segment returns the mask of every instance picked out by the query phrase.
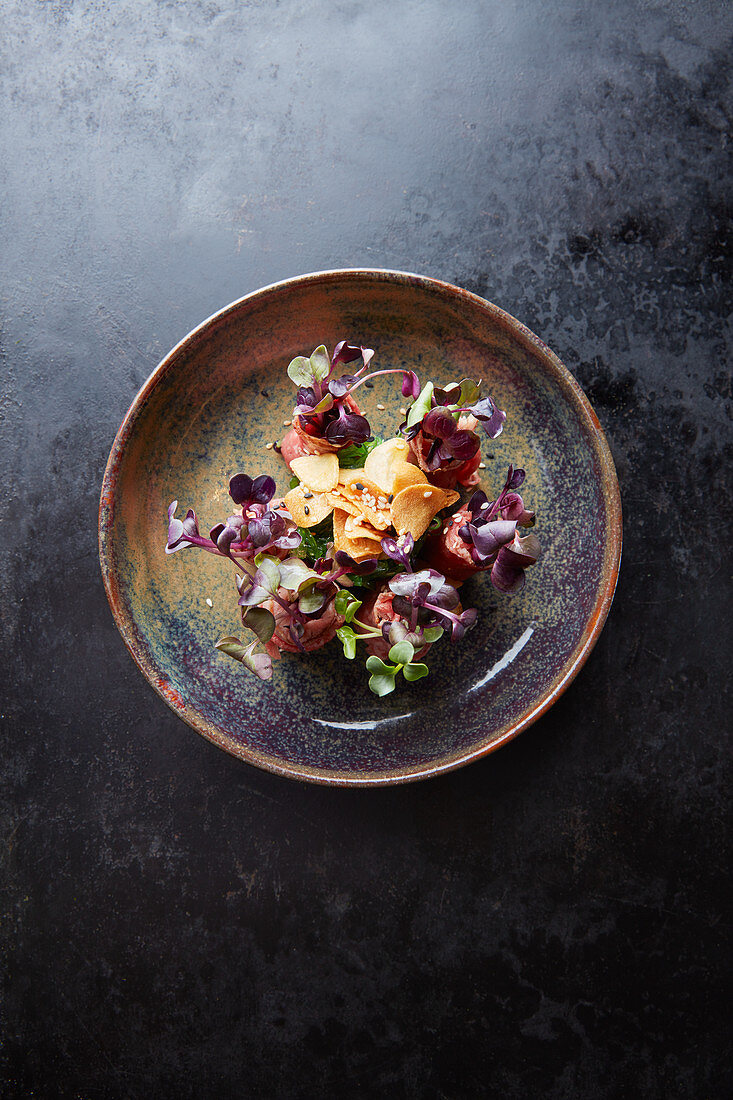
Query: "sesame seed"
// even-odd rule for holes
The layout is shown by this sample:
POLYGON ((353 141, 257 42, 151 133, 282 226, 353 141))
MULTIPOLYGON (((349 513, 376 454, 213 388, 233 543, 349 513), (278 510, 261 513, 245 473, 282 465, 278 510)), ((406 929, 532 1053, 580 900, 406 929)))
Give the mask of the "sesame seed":
POLYGON ((489 507, 489 503, 487 502, 483 502, 485 503, 481 504, 480 509, 483 510, 487 509, 489 507))
POLYGON ((428 490, 423 493, 423 497, 426 499, 431 497, 432 495, 432 490, 428 490))
POLYGON ((303 495, 305 499, 310 499, 313 497, 313 493, 309 490, 305 490, 307 491, 304 491, 303 495))
POLYGON ((406 408, 402 407, 400 407, 399 411, 401 415, 406 416, 407 412, 406 408))
POLYGON ((450 525, 446 525, 448 526, 444 527, 443 532, 445 534, 449 533, 450 527, 450 525))
POLYGON ((287 420, 283 421, 283 426, 290 426, 292 422, 291 420, 287 420))
POLYGON ((310 510, 308 506, 304 506, 304 512, 306 516, 309 516, 310 514, 310 510))
POLYGON ((486 464, 482 462, 482 463, 479 464, 479 469, 486 469, 486 464))
POLYGON ((360 492, 364 492, 365 491, 365 487, 362 483, 358 482, 357 482, 355 486, 356 490, 360 492))
POLYGON ((213 607, 213 602, 210 598, 206 598, 206 603, 209 607, 213 607))
POLYGON ((268 450, 273 448, 273 443, 270 442, 270 443, 265 444, 265 448, 268 449, 268 450))
POLYGON ((370 381, 365 381, 364 384, 367 388, 372 389, 374 384, 370 381))
POLYGON ((394 498, 393 494, 390 494, 388 498, 388 503, 392 503, 394 498))
POLYGON ((386 407, 385 406, 384 404, 378 403, 377 405, 377 409, 381 411, 384 411, 386 407))

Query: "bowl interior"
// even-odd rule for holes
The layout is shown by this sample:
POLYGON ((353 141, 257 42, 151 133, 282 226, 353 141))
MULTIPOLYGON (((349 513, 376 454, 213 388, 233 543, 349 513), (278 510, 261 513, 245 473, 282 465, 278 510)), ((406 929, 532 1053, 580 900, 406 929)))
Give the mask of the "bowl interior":
MULTIPOLYGON (((620 547, 618 490, 606 442, 577 385, 541 343, 505 314, 472 295, 430 280, 395 274, 355 272, 306 277, 259 292, 217 314, 176 347, 141 391, 118 435, 105 478, 100 523, 103 572, 118 626, 140 667, 163 697, 196 729, 232 753, 274 771, 327 782, 356 783, 400 781, 448 768, 489 751, 541 713, 576 671, 601 627, 612 598, 620 547), (374 369, 406 366, 439 383, 465 376, 480 378, 509 419, 501 437, 483 444, 482 484, 491 498, 501 489, 510 462, 527 470, 524 499, 537 513, 542 556, 517 598, 501 598, 483 576, 464 585, 464 604, 479 608, 479 622, 459 645, 443 640, 431 651, 429 677, 379 700, 369 692, 363 656, 347 662, 336 642, 308 658, 287 657, 275 664, 273 679, 263 684, 212 646, 224 634, 246 635, 239 618, 232 565, 193 549, 165 556, 167 504, 177 498, 180 516, 192 506, 203 533, 234 510, 226 489, 233 472, 270 473, 284 493, 290 476, 283 462, 266 444, 283 438, 295 391, 284 372, 290 358, 345 338, 375 348, 374 369)), ((396 375, 360 388, 361 403, 375 433, 395 435, 403 402, 396 375)))

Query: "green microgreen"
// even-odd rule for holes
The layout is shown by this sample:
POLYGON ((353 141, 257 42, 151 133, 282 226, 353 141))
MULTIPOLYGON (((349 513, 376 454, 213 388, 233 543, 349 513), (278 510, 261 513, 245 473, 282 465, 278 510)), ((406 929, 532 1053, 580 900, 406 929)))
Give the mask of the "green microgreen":
POLYGON ((383 696, 395 690, 397 676, 402 672, 405 680, 412 682, 427 676, 429 671, 428 666, 421 662, 414 662, 415 648, 409 641, 403 640, 391 646, 387 657, 395 664, 390 664, 375 656, 370 656, 366 662, 366 668, 372 674, 369 681, 369 688, 376 695, 383 696))

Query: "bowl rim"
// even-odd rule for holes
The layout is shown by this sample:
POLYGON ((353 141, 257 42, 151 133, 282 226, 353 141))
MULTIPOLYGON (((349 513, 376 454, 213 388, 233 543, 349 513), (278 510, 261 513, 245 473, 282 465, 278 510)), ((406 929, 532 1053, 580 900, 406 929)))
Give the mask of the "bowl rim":
POLYGON ((435 278, 399 270, 376 268, 343 268, 311 272, 272 283, 236 299, 199 323, 165 355, 136 394, 115 436, 105 470, 101 490, 98 521, 99 555, 103 582, 114 620, 127 649, 149 683, 172 710, 197 732, 229 754, 248 763, 281 776, 328 786, 349 787, 379 787, 415 781, 442 775, 491 754, 538 720, 569 687, 591 654, 608 616, 617 584, 622 551, 622 511, 620 489, 609 444, 597 416, 583 390, 555 353, 523 323, 491 302, 467 290, 435 278), (606 507, 606 550, 599 589, 584 630, 571 654, 532 710, 510 724, 496 739, 410 769, 388 768, 378 772, 350 772, 291 763, 241 744, 187 703, 160 673, 138 638, 131 615, 117 584, 113 538, 117 481, 129 439, 155 387, 175 365, 183 349, 201 341, 231 313, 270 295, 287 293, 291 288, 343 280, 355 282, 366 279, 413 286, 477 306, 540 354, 585 427, 599 463, 601 488, 606 507))

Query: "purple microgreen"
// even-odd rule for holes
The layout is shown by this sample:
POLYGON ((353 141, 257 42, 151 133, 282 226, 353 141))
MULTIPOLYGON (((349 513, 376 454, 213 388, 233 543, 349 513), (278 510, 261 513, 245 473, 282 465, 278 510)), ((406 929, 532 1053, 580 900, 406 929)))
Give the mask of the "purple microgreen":
POLYGON ((409 397, 415 400, 419 396, 421 389, 418 377, 414 371, 408 370, 404 370, 401 388, 402 396, 407 398, 409 397))
POLYGON ((231 525, 227 520, 227 524, 220 523, 214 526, 210 531, 210 538, 216 545, 218 550, 223 556, 230 557, 232 544, 238 541, 240 536, 240 530, 237 526, 231 525))
POLYGON ((335 561, 342 571, 359 576, 365 576, 373 572, 377 567, 377 559, 372 557, 361 562, 356 562, 349 554, 344 551, 338 550, 335 555, 335 561))
POLYGON ((353 375, 344 375, 339 378, 333 378, 329 380, 328 385, 329 393, 336 398, 344 398, 357 381, 357 376, 353 375))
POLYGON ((229 493, 236 504, 243 506, 244 510, 252 504, 268 504, 274 495, 276 488, 275 480, 267 475, 261 475, 253 479, 246 474, 238 473, 231 478, 229 484, 229 493))
MULTIPOLYGON (((514 538, 516 529, 516 521, 498 520, 493 520, 478 526, 472 523, 467 525, 470 540, 473 544, 473 558, 482 564, 494 560, 500 549, 514 538)), ((463 526, 459 531, 459 535, 463 538, 463 526)))
POLYGON ((479 420, 484 431, 491 439, 497 438, 502 433, 506 417, 506 413, 498 409, 491 398, 487 395, 471 407, 469 411, 479 420))
POLYGON ((457 429, 449 439, 443 442, 443 449, 449 451, 452 457, 462 462, 468 461, 475 456, 480 447, 480 443, 476 435, 471 431, 464 429, 457 429))
POLYGON ((268 545, 274 537, 284 532, 286 528, 286 523, 283 517, 272 511, 268 511, 263 516, 253 518, 248 524, 248 533, 255 547, 259 550, 268 545))
POLYGON ((359 373, 368 365, 374 354, 374 350, 362 346, 354 345, 350 345, 347 341, 343 340, 336 345, 331 362, 331 372, 342 363, 347 364, 355 361, 361 357, 363 365, 359 373))
POLYGON ((301 639, 304 632, 304 628, 303 623, 292 618, 288 626, 288 633, 299 651, 305 653, 306 651, 301 639))
POLYGON ((412 573, 412 567, 410 559, 414 549, 414 537, 409 533, 399 536, 397 540, 389 536, 385 537, 381 540, 381 547, 387 557, 397 562, 403 566, 407 572, 412 573))
POLYGON ((476 619, 477 613, 475 609, 467 609, 457 615, 454 610, 460 603, 458 592, 440 573, 430 568, 411 575, 403 574, 389 580, 389 586, 394 594, 392 607, 398 615, 410 619, 411 629, 416 630, 419 619, 427 613, 431 619, 438 618, 439 623, 430 622, 430 625, 450 625, 453 641, 459 640, 476 619))
POLYGON ((242 585, 238 602, 240 606, 249 607, 261 604, 277 596, 277 591, 280 584, 280 565, 274 558, 264 557, 261 561, 255 560, 257 568, 250 580, 250 585, 246 588, 242 585))
POLYGON ((420 606, 427 600, 434 601, 443 589, 449 589, 451 593, 455 593, 457 602, 457 594, 452 586, 448 585, 444 576, 435 570, 428 568, 415 573, 407 574, 399 574, 389 580, 388 584, 391 591, 396 595, 405 597, 420 606))
POLYGON ((489 510, 490 505, 486 493, 482 490, 476 490, 469 500, 467 505, 467 509, 470 513, 474 524, 478 518, 485 518, 483 514, 489 510))
POLYGON ((457 431, 457 423, 446 406, 436 406, 429 411, 423 419, 422 424, 423 431, 428 435, 443 440, 448 440, 457 431))
POLYGON ((535 512, 526 509, 524 505, 523 499, 520 494, 512 492, 504 494, 500 509, 502 518, 508 520, 514 520, 518 526, 526 527, 530 527, 534 526, 535 520, 535 512))
POLYGON ((444 388, 436 387, 434 389, 433 397, 437 405, 446 406, 458 406, 460 402, 461 390, 461 385, 454 383, 444 388))
POLYGON ((272 660, 268 653, 254 653, 257 640, 252 641, 249 645, 244 645, 237 637, 229 636, 221 639, 215 644, 215 648, 239 661, 250 671, 263 680, 269 680, 272 676, 272 660))
POLYGON ((345 406, 341 405, 338 409, 338 417, 327 424, 325 431, 325 439, 334 445, 342 446, 351 443, 362 443, 372 438, 371 429, 368 420, 360 414, 347 411, 345 406))
POLYGON ((168 509, 168 531, 167 542, 165 550, 166 554, 170 554, 196 544, 189 539, 200 537, 195 513, 189 509, 183 521, 176 519, 175 514, 178 504, 177 500, 171 503, 168 509))
POLYGON ((261 643, 266 643, 272 638, 276 625, 275 617, 268 609, 261 607, 242 607, 241 615, 243 624, 254 632, 261 643))
POLYGON ((497 590, 505 594, 515 594, 523 588, 525 581, 524 571, 536 562, 540 553, 540 546, 539 541, 533 533, 523 537, 515 534, 513 541, 500 550, 492 567, 490 577, 492 583, 497 590))
POLYGON ((334 405, 334 399, 331 393, 326 393, 323 397, 318 394, 311 388, 301 388, 298 392, 296 404, 293 411, 297 415, 307 417, 314 417, 331 409, 334 405))
POLYGON ((526 477, 525 471, 520 468, 514 469, 512 465, 510 464, 504 491, 517 489, 522 485, 526 477))

